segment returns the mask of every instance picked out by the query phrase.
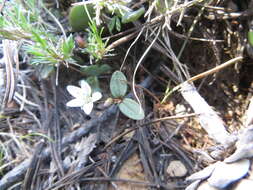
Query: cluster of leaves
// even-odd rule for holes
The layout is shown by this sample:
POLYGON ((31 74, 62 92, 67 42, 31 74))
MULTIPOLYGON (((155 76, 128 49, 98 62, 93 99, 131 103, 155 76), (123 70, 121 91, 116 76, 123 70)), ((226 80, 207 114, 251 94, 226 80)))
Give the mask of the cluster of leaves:
POLYGON ((3 6, 3 13, 0 17, 0 36, 9 39, 13 40, 22 39, 30 39, 32 35, 32 31, 37 33, 38 32, 39 32, 38 28, 40 28, 38 20, 39 20, 39 11, 37 11, 35 4, 35 0, 28 0, 25 5, 25 8, 22 4, 18 3, 13 2, 15 1, 7 2, 6 3, 4 8, 3 6))
MULTIPOLYGON (((51 70, 60 63, 66 64, 71 63, 75 63, 71 56, 74 45, 74 41, 72 37, 64 38, 60 36, 55 35, 53 30, 50 33, 49 27, 50 29, 49 23, 45 22, 40 15, 40 10, 37 5, 36 0, 29 0, 21 4, 14 1, 6 2, 6 5, 3 10, 3 15, 0 16, 0 37, 13 40, 24 40, 24 48, 26 52, 32 55, 31 64, 43 64, 47 66, 45 67, 52 66, 48 68, 51 70)), ((41 4, 41 8, 46 10, 43 4, 41 4)))
POLYGON ((88 31, 87 45, 84 49, 84 52, 88 52, 92 60, 94 59, 97 61, 102 59, 106 55, 108 55, 108 49, 106 49, 107 43, 109 41, 104 41, 102 38, 102 34, 105 28, 98 26, 101 22, 100 16, 103 12, 109 14, 109 19, 107 27, 111 34, 116 28, 117 31, 121 31, 121 25, 127 23, 132 22, 137 20, 144 14, 145 10, 143 7, 135 11, 127 7, 127 3, 130 1, 122 0, 117 1, 109 0, 107 1, 96 1, 84 2, 83 4, 74 6, 71 10, 69 16, 70 25, 74 31, 88 31))
POLYGON ((120 1, 115 2, 113 1, 105 1, 103 4, 103 5, 110 13, 114 15, 108 24, 108 28, 111 33, 115 28, 118 31, 122 30, 121 29, 121 24, 124 24, 136 21, 137 20, 144 14, 145 10, 143 7, 135 11, 134 11, 127 6, 127 3, 130 1, 122 0, 120 1))
MULTIPOLYGON (((110 90, 112 95, 114 99, 109 98, 113 102, 118 103, 119 108, 122 113, 128 117, 135 120, 140 120, 144 118, 145 117, 144 112, 140 104, 138 104, 135 100, 125 97, 125 96, 127 92, 127 80, 125 76, 122 72, 118 71, 115 71, 112 75, 110 82, 110 90)), ((98 100, 101 99, 102 95, 96 85, 98 81, 96 77, 89 76, 86 80, 87 81, 83 80, 80 81, 80 85, 81 87, 72 86, 72 85, 67 86, 68 93, 69 92, 75 99, 69 101, 66 105, 70 107, 81 107, 81 108, 88 116, 91 112, 93 107, 93 103, 98 100), (91 81, 95 79, 95 82, 91 81)))
MULTIPOLYGON (((64 37, 54 34, 53 27, 48 22, 44 21, 40 14, 41 13, 40 9, 47 10, 42 3, 38 4, 36 0, 28 0, 22 3, 18 3, 14 1, 7 2, 5 7, 3 10, 3 15, 0 16, 0 35, 4 38, 15 40, 24 39, 26 40, 25 47, 26 52, 33 55, 31 62, 33 64, 43 64, 52 66, 56 66, 60 63, 66 64, 75 62, 72 58, 72 51, 74 47, 74 41, 72 36, 64 37)), ((113 1, 100 1, 100 6, 104 7, 113 15, 108 25, 108 29, 112 32, 115 28, 119 32, 121 29, 121 22, 124 23, 131 22, 138 19, 145 11, 144 7, 136 11, 133 11, 126 6, 127 2, 123 0, 116 3, 113 1)), ((99 60, 103 58, 107 52, 106 46, 108 41, 104 41, 102 38, 103 28, 98 27, 95 22, 94 13, 89 13, 85 4, 84 7, 86 12, 85 15, 89 17, 89 27, 87 28, 88 34, 88 43, 84 50, 84 51, 88 53, 92 59, 99 60)), ((82 17, 78 17, 81 23, 81 19, 85 19, 82 17)), ((96 2, 92 5, 96 8, 96 2)), ((95 8, 90 8, 89 10, 93 10, 95 8)), ((84 9, 75 9, 79 11, 84 9)), ((78 23, 78 21, 72 23, 78 23)))
MULTIPOLYGON (((45 8, 43 4, 38 4, 36 0, 28 0, 21 4, 14 1, 7 2, 6 6, 3 13, 0 17, 0 37, 1 37, 13 40, 23 40, 23 47, 26 53, 32 55, 30 63, 37 66, 39 65, 41 69, 41 74, 43 78, 47 78, 52 71, 60 64, 68 65, 70 63, 74 63, 72 56, 72 52, 74 48, 74 41, 71 34, 68 38, 64 35, 60 36, 55 34, 55 28, 50 26, 50 24, 43 20, 40 14, 42 9, 45 10, 49 15, 49 11, 45 8)), ((120 111, 130 118, 138 120, 144 118, 144 112, 139 104, 133 100, 125 97, 127 90, 127 82, 126 78, 122 72, 116 71, 112 76, 110 84, 110 88, 113 96, 116 99, 120 99, 119 106, 120 111)), ((96 27, 95 19, 90 15, 86 7, 87 14, 89 18, 88 37, 88 44, 83 50, 90 55, 92 59, 98 60, 102 59, 107 52, 106 51, 107 42, 102 39, 103 28, 96 27)), ((110 10, 113 16, 109 25, 109 30, 112 31, 115 27, 118 32, 121 28, 121 23, 132 22, 144 13, 144 9, 133 11, 126 7, 124 1, 118 3, 114 3, 111 1, 104 1, 105 6, 110 10)), ((107 65, 93 65, 80 69, 88 76, 87 81, 94 89, 99 90, 98 80, 98 76, 111 70, 111 68, 107 65)))
POLYGON ((121 22, 118 16, 117 17, 116 15, 112 17, 108 25, 108 28, 110 32, 111 34, 115 28, 118 32, 121 31, 121 22))
POLYGON ((89 53, 91 57, 92 58, 98 60, 102 59, 107 52, 107 50, 106 48, 108 40, 105 43, 102 39, 103 28, 99 30, 94 21, 92 21, 89 23, 88 36, 88 40, 87 38, 88 43, 86 49, 85 47, 85 51, 89 53))
POLYGON ((119 108, 122 113, 128 117, 135 120, 140 120, 144 118, 145 117, 144 112, 140 104, 138 104, 135 100, 125 97, 127 90, 127 80, 125 76, 122 72, 118 71, 115 71, 112 76, 111 78, 110 85, 110 90, 113 97, 117 99, 120 99, 119 108))
POLYGON ((25 46, 26 51, 31 54, 35 56, 34 57, 31 62, 33 64, 41 64, 56 65, 59 63, 65 63, 72 62, 73 61, 71 57, 73 48, 74 48, 74 41, 72 36, 71 35, 67 38, 65 39, 58 37, 60 36, 47 35, 45 39, 44 37, 46 36, 42 35, 38 35, 37 33, 33 33, 33 41, 37 42, 33 44, 32 45, 28 44, 25 46))

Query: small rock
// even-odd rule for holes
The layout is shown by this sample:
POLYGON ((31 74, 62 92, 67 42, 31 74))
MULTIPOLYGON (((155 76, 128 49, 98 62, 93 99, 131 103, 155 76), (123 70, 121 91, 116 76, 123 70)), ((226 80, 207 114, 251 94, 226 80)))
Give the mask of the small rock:
POLYGON ((168 174, 172 177, 182 177, 186 175, 187 174, 187 170, 185 166, 182 162, 178 160, 174 160, 173 162, 172 160, 167 168, 167 170, 166 170, 168 174))

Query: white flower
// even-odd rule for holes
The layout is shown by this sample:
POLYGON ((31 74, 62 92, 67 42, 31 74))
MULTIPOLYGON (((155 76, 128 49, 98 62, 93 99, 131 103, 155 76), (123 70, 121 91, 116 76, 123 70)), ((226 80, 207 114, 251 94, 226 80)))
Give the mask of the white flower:
POLYGON ((93 103, 98 100, 101 99, 102 95, 100 92, 96 92, 92 93, 91 87, 89 85, 86 81, 82 80, 79 83, 81 87, 82 88, 70 85, 68 86, 67 87, 68 92, 76 99, 74 99, 68 102, 67 103, 66 105, 70 107, 81 107, 82 110, 88 115, 90 114, 93 108, 93 103))

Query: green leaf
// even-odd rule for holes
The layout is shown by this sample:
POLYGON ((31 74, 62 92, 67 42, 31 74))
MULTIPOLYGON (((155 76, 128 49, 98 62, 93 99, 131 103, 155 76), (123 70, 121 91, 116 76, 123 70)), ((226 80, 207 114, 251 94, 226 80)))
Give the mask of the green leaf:
POLYGON ((113 29, 114 29, 116 21, 116 17, 114 16, 110 21, 108 24, 108 28, 110 33, 112 33, 113 29))
POLYGON ((99 76, 99 75, 107 73, 111 71, 111 67, 107 64, 98 65, 98 64, 96 65, 92 65, 85 67, 81 69, 81 72, 88 76, 99 76))
POLYGON ((250 30, 248 33, 248 41, 251 46, 253 46, 253 31, 250 30))
POLYGON ((110 33, 112 33, 115 28, 118 32, 121 31, 121 22, 118 16, 114 16, 114 18, 113 16, 108 24, 108 28, 110 33))
POLYGON ((108 41, 106 41, 104 42, 103 38, 102 40, 103 26, 102 28, 98 28, 93 20, 89 24, 89 29, 87 29, 88 33, 88 37, 87 41, 88 43, 86 48, 85 49, 86 52, 89 53, 92 59, 96 58, 96 61, 102 59, 104 55, 106 52, 106 46, 108 41))
POLYGON ((118 32, 121 31, 121 22, 119 18, 117 16, 116 19, 116 29, 118 32))
POLYGON ((119 98, 125 96, 125 95, 127 91, 127 80, 124 74, 120 71, 115 71, 112 75, 110 83, 110 90, 114 98, 119 98))
POLYGON ((32 49, 32 47, 30 48, 31 47, 27 47, 31 49, 27 49, 27 53, 29 53, 35 56, 40 57, 45 56, 45 53, 44 52, 40 52, 37 48, 32 49))
POLYGON ((125 98, 119 105, 119 108, 122 113, 128 117, 134 120, 140 120, 144 119, 145 115, 144 116, 144 112, 141 106, 135 101, 129 98, 125 98))
POLYGON ((42 38, 41 37, 40 35, 35 32, 32 32, 32 33, 34 40, 35 41, 40 44, 43 49, 46 49, 47 47, 47 40, 46 40, 42 38))
POLYGON ((73 31, 77 32, 80 31, 84 31, 88 28, 90 20, 89 21, 88 13, 93 18, 95 15, 95 10, 93 4, 86 4, 87 9, 89 13, 86 12, 85 6, 83 5, 81 5, 73 6, 70 11, 69 16, 69 23, 73 30, 73 31))
POLYGON ((71 34, 66 40, 67 41, 63 41, 62 44, 62 51, 65 59, 71 56, 72 52, 74 48, 74 40, 71 34))
POLYGON ((165 14, 167 10, 171 10, 169 9, 174 5, 174 1, 170 0, 157 0, 156 3, 156 7, 157 11, 161 14, 165 14))
POLYGON ((92 92, 98 92, 96 91, 101 92, 101 90, 99 86, 99 82, 97 77, 95 76, 91 76, 87 78, 86 81, 90 86, 92 90, 92 92))
POLYGON ((125 23, 123 24, 133 22, 139 19, 144 13, 145 11, 145 7, 144 9, 143 7, 135 11, 129 12, 123 15, 122 19, 122 23, 125 23))
POLYGON ((129 12, 133 11, 128 7, 124 5, 117 4, 114 8, 114 11, 113 11, 115 14, 121 18, 122 18, 122 16, 129 12))

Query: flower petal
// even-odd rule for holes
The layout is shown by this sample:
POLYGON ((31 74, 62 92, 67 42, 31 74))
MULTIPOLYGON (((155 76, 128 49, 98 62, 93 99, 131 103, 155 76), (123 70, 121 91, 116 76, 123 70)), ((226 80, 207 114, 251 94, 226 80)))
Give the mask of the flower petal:
POLYGON ((83 111, 88 115, 90 114, 93 108, 93 102, 90 102, 82 106, 83 111))
POLYGON ((72 107, 82 107, 84 105, 84 101, 81 99, 76 98, 76 99, 71 100, 65 104, 67 105, 65 106, 72 107))
POLYGON ((92 95, 92 102, 98 101, 98 100, 102 98, 102 94, 99 92, 94 92, 92 95))
POLYGON ((68 92, 74 97, 79 98, 84 96, 84 94, 83 89, 75 86, 69 85, 67 87, 68 92))
POLYGON ((85 92, 85 95, 91 96, 91 88, 89 84, 84 80, 81 80, 79 83, 83 91, 84 94, 85 92))

